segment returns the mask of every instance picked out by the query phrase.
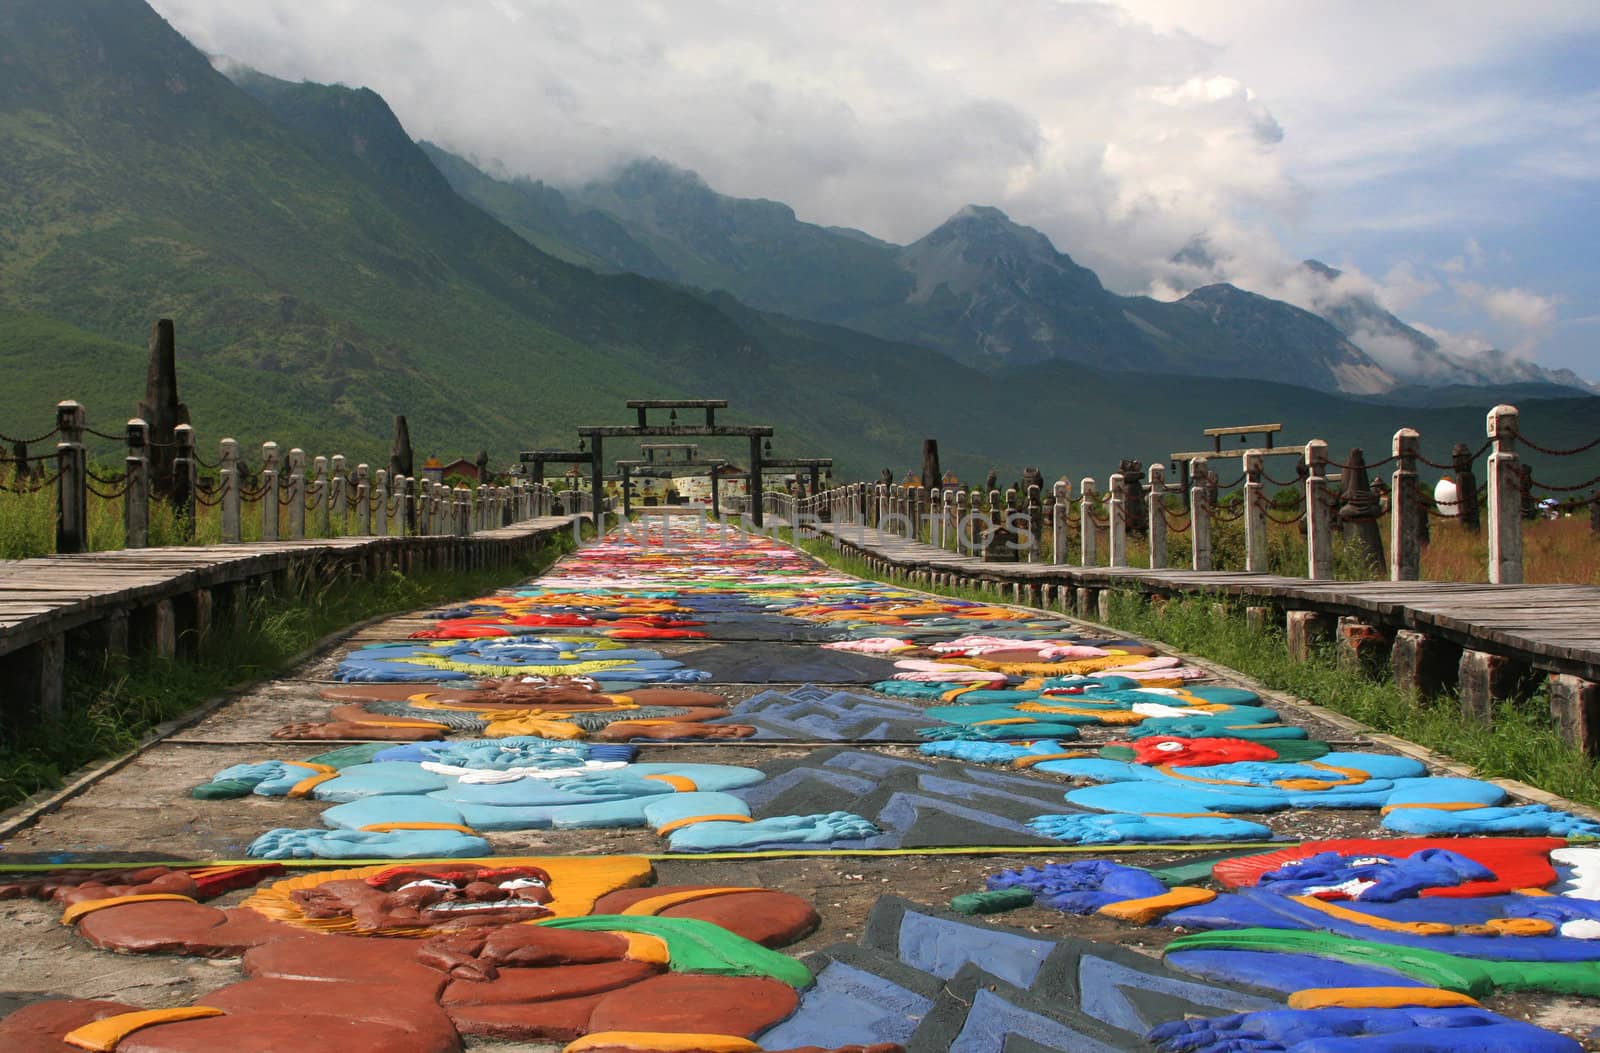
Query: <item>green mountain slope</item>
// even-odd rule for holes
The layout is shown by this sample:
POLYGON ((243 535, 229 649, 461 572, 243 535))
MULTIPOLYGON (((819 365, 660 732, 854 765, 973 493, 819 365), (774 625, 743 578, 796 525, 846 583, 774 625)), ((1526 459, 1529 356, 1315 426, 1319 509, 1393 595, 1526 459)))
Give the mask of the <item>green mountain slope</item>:
MULTIPOLYGON (((1363 394, 1388 390, 1394 380, 1328 321, 1294 307, 1225 286, 1211 286, 1173 304, 1115 295, 1038 231, 1016 224, 994 207, 967 206, 911 246, 894 246, 859 233, 800 222, 786 204, 719 195, 694 174, 654 160, 631 163, 615 176, 566 192, 567 210, 599 210, 611 216, 682 284, 726 292, 760 309, 856 328, 888 340, 916 343, 987 369, 1060 359, 1097 368, 1166 370, 1194 375, 1251 377, 1363 394)), ((598 254, 610 268, 636 268, 559 225, 558 192, 542 184, 498 182, 455 155, 437 149, 432 153, 457 190, 544 247, 569 244, 573 253, 598 254)))
MULTIPOLYGON (((0 289, 0 306, 57 319, 125 346, 142 344, 151 318, 176 317, 187 375, 218 376, 322 435, 365 435, 367 457, 381 453, 393 413, 407 412, 420 442, 451 442, 457 451, 488 447, 500 459, 537 441, 569 441, 573 425, 615 419, 626 397, 716 393, 736 400, 739 414, 772 419, 812 450, 827 432, 789 402, 788 364, 798 356, 827 358, 830 348, 790 342, 768 347, 701 298, 631 275, 600 276, 545 255, 454 193, 375 94, 340 88, 259 83, 253 96, 226 79, 146 6, 133 0, 29 0, 0 7, 0 289)), ((36 393, 38 415, 87 379, 69 355, 36 393)), ((216 421, 201 399, 194 412, 205 432, 236 431, 246 443, 266 438, 259 414, 216 421)), ((852 395, 840 390, 829 400, 849 405, 852 395)))
MULTIPOLYGON (((677 395, 734 399, 732 419, 776 424, 778 455, 835 455, 845 478, 909 467, 925 434, 939 437, 946 462, 968 477, 1037 463, 1049 473, 1104 474, 1122 456, 1150 457, 1195 445, 1201 426, 1281 415, 1303 439, 1325 421, 1329 441, 1384 447, 1393 429, 1407 423, 1444 443, 1481 434, 1481 410, 1418 411, 1358 405, 1298 388, 1167 375, 1116 374, 1060 363, 1000 370, 970 369, 918 346, 759 311, 725 295, 701 295, 633 274, 598 274, 547 254, 461 196, 373 92, 259 79, 236 86, 138 0, 13 0, 0 6, 0 323, 0 430, 14 435, 48 423, 58 398, 84 400, 97 427, 114 433, 141 396, 145 336, 154 317, 178 319, 181 388, 206 449, 229 433, 249 446, 266 439, 375 462, 386 457, 392 414, 407 413, 420 452, 454 456, 486 448, 499 464, 533 443, 571 444, 573 426, 624 420, 623 399, 677 395)), ((1592 421, 1595 403, 1567 400, 1540 414, 1592 421)), ((895 248, 840 232, 856 252, 880 255, 895 248)), ((731 443, 721 450, 741 461, 747 452, 731 443)))

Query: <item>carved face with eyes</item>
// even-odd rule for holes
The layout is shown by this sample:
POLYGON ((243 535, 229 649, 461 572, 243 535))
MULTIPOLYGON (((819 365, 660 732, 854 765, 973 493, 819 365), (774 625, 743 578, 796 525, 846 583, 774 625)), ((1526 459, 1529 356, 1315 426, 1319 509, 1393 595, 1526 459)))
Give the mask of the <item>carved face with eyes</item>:
POLYGON ((554 916, 547 906, 553 899, 550 876, 544 869, 532 866, 495 867, 466 865, 388 868, 363 879, 334 880, 292 893, 292 898, 308 918, 351 918, 358 930, 439 930, 521 923, 554 916))
POLYGON ((1189 739, 1166 736, 1157 736, 1136 740, 1130 744, 1133 762, 1146 765, 1164 765, 1180 767, 1211 765, 1242 761, 1269 761, 1278 758, 1278 753, 1269 746, 1248 740, 1218 737, 1189 739))

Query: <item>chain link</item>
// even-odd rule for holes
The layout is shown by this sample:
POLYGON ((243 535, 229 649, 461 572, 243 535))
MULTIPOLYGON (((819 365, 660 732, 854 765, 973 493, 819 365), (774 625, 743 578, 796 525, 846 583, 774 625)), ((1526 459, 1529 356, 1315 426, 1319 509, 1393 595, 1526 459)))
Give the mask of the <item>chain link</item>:
POLYGON ((35 463, 57 459, 60 455, 56 450, 45 454, 33 455, 23 458, 18 458, 8 455, 0 455, 0 463, 21 464, 35 463))
MULTIPOLYGON (((1439 470, 1453 471, 1455 467, 1454 463, 1442 464, 1430 460, 1418 453, 1416 458, 1420 463, 1439 470)), ((1493 445, 1494 439, 1488 439, 1480 448, 1469 457, 1469 463, 1474 462, 1484 455, 1493 445)))
POLYGON ((110 492, 105 492, 98 489, 86 482, 85 485, 86 490, 96 496, 109 501, 118 499, 123 497, 127 494, 129 487, 124 479, 124 484, 121 489, 110 492))
POLYGON ((1600 437, 1578 447, 1567 449, 1548 448, 1540 446, 1520 433, 1515 438, 1523 443, 1536 452, 1551 456, 1572 456, 1586 452, 1600 444, 1600 437))
POLYGON ((19 486, 0 482, 0 490, 18 494, 25 494, 34 493, 54 485, 62 473, 58 470, 51 475, 40 480, 30 480, 28 485, 19 486))
POLYGON ((1530 493, 1533 488, 1554 493, 1572 493, 1590 489, 1600 483, 1600 475, 1581 483, 1571 486, 1561 486, 1544 483, 1530 479, 1528 488, 1523 489, 1524 494, 1530 493))
POLYGON ((107 486, 114 485, 120 482, 126 481, 126 475, 118 476, 102 476, 96 473, 91 469, 85 467, 85 473, 88 478, 107 486))
POLYGON ((19 439, 0 433, 0 440, 6 443, 15 444, 32 445, 45 440, 59 433, 60 429, 58 425, 37 438, 27 439, 19 439))
POLYGON ((1272 515, 1270 511, 1266 512, 1266 517, 1269 521, 1283 525, 1291 525, 1296 524, 1302 521, 1306 518, 1306 511, 1302 508, 1298 513, 1288 518, 1280 518, 1272 515))

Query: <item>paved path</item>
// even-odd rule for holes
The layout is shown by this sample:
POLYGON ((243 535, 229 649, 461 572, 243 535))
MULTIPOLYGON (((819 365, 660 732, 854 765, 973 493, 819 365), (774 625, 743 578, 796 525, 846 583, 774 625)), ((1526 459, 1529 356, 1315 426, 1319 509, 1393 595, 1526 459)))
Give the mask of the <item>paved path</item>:
POLYGON ((2 1049, 57 1049, 68 1030, 117 1030, 135 1009, 209 1006, 217 1016, 166 1016, 123 1039, 120 1049, 494 1050, 828 1048, 887 1041, 913 1049, 1033 1049, 1137 1049, 1152 1028, 1185 1028, 1185 1018, 1268 1013, 1225 1025, 1214 1039, 1385 1030, 1432 1049, 1409 1004, 1476 997, 1506 1017, 1464 1007, 1428 1010, 1506 1049, 1571 1049, 1588 1026, 1586 1002, 1547 989, 1599 991, 1583 935, 1596 879, 1587 850, 1550 837, 1473 836, 1429 856, 1407 831, 1441 821, 1540 834, 1583 829, 1579 819, 1518 807, 1491 784, 1429 776, 1427 766, 1314 711, 1255 696, 1209 670, 1051 614, 950 601, 841 577, 779 546, 743 535, 690 536, 682 523, 670 534, 586 548, 535 582, 446 611, 420 612, 366 626, 335 650, 214 710, 6 838, 0 865, 24 868, 0 907, 2 1049), (1332 902, 1265 878, 1315 838, 1383 842, 1333 845, 1316 872, 1332 902), (993 881, 1011 885, 1009 911, 992 918, 949 912, 951 900, 993 881), (1338 941, 1354 932, 1379 948, 1354 961, 1338 941), (1505 955, 1558 963, 1549 974, 1503 964, 1505 955), (98 862, 123 868, 92 878, 61 868, 98 862), (1335 986, 1358 1010, 1282 1008, 1326 1005, 1335 986), (1213 944, 1187 947, 1170 926, 1209 935, 1213 944), (1229 935, 1243 925, 1268 934, 1249 947, 1229 935), (1417 899, 1421 887, 1480 893, 1417 899), (1557 895, 1501 895, 1504 882, 1557 895))

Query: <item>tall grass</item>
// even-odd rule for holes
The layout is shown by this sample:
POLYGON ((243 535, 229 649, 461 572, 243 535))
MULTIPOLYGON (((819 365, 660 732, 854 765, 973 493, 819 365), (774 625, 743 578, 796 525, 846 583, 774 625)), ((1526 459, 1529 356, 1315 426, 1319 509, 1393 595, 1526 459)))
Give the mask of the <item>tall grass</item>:
MULTIPOLYGON (((55 485, 31 492, 0 491, 0 559, 23 559, 54 553, 57 503, 55 485)), ((170 504, 152 499, 148 514, 148 544, 155 546, 221 543, 221 505, 197 500, 192 523, 170 504)), ((105 498, 91 491, 87 497, 89 551, 115 551, 125 546, 124 501, 121 497, 105 498)), ((317 513, 308 510, 305 519, 307 537, 340 537, 355 534, 356 522, 354 496, 351 492, 345 517, 329 516, 325 530, 317 513)), ((260 499, 241 498, 241 541, 260 541, 263 516, 260 499)), ((92 464, 90 469, 105 478, 120 478, 121 469, 92 464)), ((288 537, 288 509, 280 503, 280 537, 288 537)), ((109 492, 103 484, 95 483, 94 488, 109 492)), ((6 485, 15 485, 8 475, 6 485)))
MULTIPOLYGON (((1600 585, 1600 535, 1590 529, 1588 516, 1581 513, 1554 520, 1524 520, 1524 579, 1527 583, 1600 585)), ((1430 541, 1421 547, 1420 576, 1423 581, 1487 582, 1487 530, 1468 531, 1458 521, 1434 518, 1430 524, 1430 541)), ((1269 521, 1267 527, 1267 573, 1305 578, 1308 568, 1307 544, 1299 523, 1269 521)), ((1335 579, 1354 581, 1387 578, 1387 566, 1383 559, 1335 529, 1332 540, 1335 579)), ((1244 571, 1246 559, 1244 520, 1218 517, 1211 522, 1212 569, 1228 571, 1244 571)), ((1186 532, 1168 531, 1166 567, 1179 568, 1191 566, 1191 536, 1186 532)), ((1127 538, 1128 563, 1134 567, 1150 567, 1148 537, 1130 534, 1127 538)), ((1073 522, 1067 529, 1068 563, 1077 564, 1081 556, 1081 526, 1073 522)), ((1096 527, 1096 566, 1109 565, 1108 528, 1096 527)), ((1275 499, 1272 514, 1282 520, 1298 510, 1295 503, 1275 499)), ((1044 559, 1053 551, 1053 531, 1046 521, 1039 547, 1044 559)), ((1389 520, 1386 515, 1377 522, 1384 545, 1389 545, 1389 520)), ((1183 527, 1189 520, 1174 507, 1173 524, 1183 527)), ((1223 502, 1222 516, 1237 514, 1236 503, 1223 502)), ((929 540, 923 528, 922 540, 929 540)))
POLYGON ((1175 599, 1159 606, 1128 590, 1113 592, 1109 622, 1117 628, 1162 641, 1252 676, 1270 688, 1281 690, 1349 716, 1374 728, 1437 751, 1476 769, 1483 776, 1516 779, 1582 803, 1600 806, 1600 765, 1561 741, 1548 711, 1548 698, 1542 687, 1529 698, 1497 703, 1491 725, 1464 719, 1454 695, 1420 700, 1399 689, 1386 673, 1375 679, 1337 667, 1331 647, 1319 648, 1305 664, 1290 661, 1281 631, 1256 632, 1247 626, 1241 610, 1228 604, 1220 616, 1216 600, 1196 597, 1175 599))
POLYGON ((127 751, 149 728, 177 717, 233 686, 285 672, 294 658, 333 631, 364 619, 470 597, 538 573, 575 545, 570 535, 556 535, 536 553, 503 568, 470 572, 438 571, 404 575, 394 571, 374 581, 340 577, 330 581, 301 583, 295 592, 258 598, 234 632, 210 641, 202 657, 189 661, 104 654, 94 663, 75 662, 70 669, 64 717, 32 726, 0 747, 0 807, 8 806, 41 789, 57 786, 67 774, 97 759, 127 751))

